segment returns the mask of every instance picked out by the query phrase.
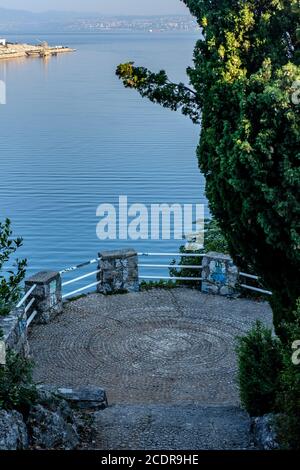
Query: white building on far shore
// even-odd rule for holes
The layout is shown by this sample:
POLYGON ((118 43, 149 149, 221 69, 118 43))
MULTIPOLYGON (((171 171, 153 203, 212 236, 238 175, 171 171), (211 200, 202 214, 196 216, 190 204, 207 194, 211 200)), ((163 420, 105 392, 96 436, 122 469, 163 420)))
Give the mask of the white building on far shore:
POLYGON ((6 39, 4 39, 0 38, 0 45, 5 46, 6 46, 7 42, 6 43, 6 39))

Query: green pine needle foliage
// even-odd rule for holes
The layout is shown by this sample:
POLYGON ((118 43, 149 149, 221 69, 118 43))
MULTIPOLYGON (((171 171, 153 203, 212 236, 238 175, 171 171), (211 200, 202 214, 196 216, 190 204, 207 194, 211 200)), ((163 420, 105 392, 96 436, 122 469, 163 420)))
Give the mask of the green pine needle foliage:
POLYGON ((200 168, 206 179, 206 190, 212 214, 217 220, 229 246, 229 251, 236 264, 243 270, 250 266, 252 271, 261 277, 263 285, 274 294, 271 300, 276 331, 283 337, 282 321, 291 319, 300 290, 300 106, 292 98, 295 91, 295 84, 300 80, 299 53, 299 0, 183 0, 202 28, 203 34, 196 43, 194 54, 194 66, 187 69, 189 85, 171 83, 165 71, 154 73, 143 67, 137 67, 132 62, 118 66, 117 74, 126 87, 134 88, 144 97, 174 111, 178 110, 191 118, 194 123, 201 123, 201 137, 197 152, 200 168))

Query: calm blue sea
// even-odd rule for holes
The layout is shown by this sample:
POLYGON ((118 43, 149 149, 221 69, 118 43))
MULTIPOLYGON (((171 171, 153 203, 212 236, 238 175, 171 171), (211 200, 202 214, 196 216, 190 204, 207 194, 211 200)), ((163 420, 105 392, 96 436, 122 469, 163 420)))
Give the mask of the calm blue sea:
POLYGON ((45 40, 54 45, 67 45, 77 48, 77 53, 63 55, 49 60, 29 59, 0 63, 0 80, 5 80, 7 85, 7 105, 0 105, 0 219, 11 217, 15 233, 24 237, 24 246, 18 255, 28 257, 29 273, 47 269, 61 269, 94 258, 99 251, 131 245, 140 251, 176 252, 181 243, 177 241, 101 242, 96 235, 96 207, 102 203, 117 203, 119 195, 128 195, 129 203, 206 203, 204 192, 204 179, 198 169, 195 153, 200 131, 189 119, 144 100, 134 91, 124 89, 115 75, 116 66, 121 62, 132 60, 156 70, 166 67, 172 80, 186 81, 185 68, 192 63, 193 49, 197 34, 168 34, 126 33, 41 35, 23 35, 7 37, 10 41, 33 42, 45 40))

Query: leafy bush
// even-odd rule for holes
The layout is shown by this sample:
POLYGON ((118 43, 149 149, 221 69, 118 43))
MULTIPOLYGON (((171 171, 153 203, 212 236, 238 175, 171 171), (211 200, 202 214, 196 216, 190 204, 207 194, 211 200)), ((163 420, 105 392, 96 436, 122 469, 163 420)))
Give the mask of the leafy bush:
POLYGON ((36 390, 32 382, 32 362, 18 354, 12 351, 8 351, 5 366, 0 366, 0 409, 15 409, 25 414, 30 405, 36 400, 36 390))
POLYGON ((283 357, 283 368, 280 377, 280 383, 277 402, 279 408, 282 413, 278 421, 278 425, 279 439, 284 447, 300 450, 300 365, 293 364, 292 357, 293 351, 291 347, 295 341, 300 341, 300 300, 297 301, 297 310, 294 315, 294 322, 290 324, 285 324, 285 328, 289 339, 288 344, 284 344, 283 357))
MULTIPOLYGON (((193 252, 193 254, 203 254, 212 251, 220 253, 228 253, 228 245, 218 224, 214 219, 205 222, 205 229, 204 248, 193 252)), ((179 268, 170 268, 170 275, 174 277, 186 277, 197 278, 201 277, 201 273, 202 257, 194 257, 182 256, 179 262, 173 259, 172 264, 177 264, 183 267, 179 268), (199 270, 190 268, 189 266, 199 266, 199 270)), ((178 281, 178 284, 186 284, 192 287, 199 287, 199 281, 178 281)), ((185 254, 192 253, 183 246, 180 249, 180 253, 185 254)))
POLYGON ((279 440, 283 447, 300 450, 300 367, 293 364, 291 360, 291 354, 290 350, 285 352, 284 357, 284 368, 280 375, 280 390, 278 396, 278 406, 282 414, 280 416, 277 421, 279 440))
MULTIPOLYGON (((179 262, 177 260, 173 260, 170 264, 182 266, 181 268, 169 268, 170 276, 175 277, 183 278, 187 277, 192 278, 197 278, 201 277, 201 273, 202 257, 196 257, 182 256, 179 262), (193 269, 189 266, 199 266, 199 270, 197 269, 193 269)), ((190 287, 199 287, 199 281, 190 281, 178 280, 176 285, 187 285, 190 287)), ((186 249, 183 245, 180 249, 180 253, 185 254, 191 254, 191 252, 186 249)), ((193 254, 199 254, 203 253, 203 250, 193 251, 193 254)))
POLYGON ((284 448, 300 450, 300 365, 293 364, 292 357, 293 351, 292 346, 295 341, 300 341, 300 298, 297 303, 297 310, 294 314, 293 322, 282 324, 282 328, 288 341, 281 341, 272 335, 272 331, 264 327, 259 321, 248 335, 239 339, 239 344, 237 349, 239 362, 239 379, 241 402, 252 416, 257 416, 272 412, 278 413, 276 420, 276 426, 280 445, 284 448))
POLYGON ((23 280, 25 276, 25 271, 27 263, 26 260, 15 260, 15 271, 11 270, 4 270, 4 266, 22 245, 22 239, 20 238, 12 239, 11 221, 8 219, 3 223, 0 222, 0 315, 7 315, 15 305, 19 299, 20 295, 20 284, 23 280))
POLYGON ((204 251, 205 253, 210 252, 216 252, 225 254, 229 254, 229 247, 224 235, 218 223, 215 219, 211 219, 205 223, 205 232, 204 251))
POLYGON ((251 416, 260 416, 271 412, 276 411, 276 396, 279 386, 279 378, 282 367, 282 361, 281 342, 273 335, 271 330, 265 327, 258 321, 251 331, 244 337, 238 338, 238 344, 237 348, 239 369, 239 373, 238 377, 240 390, 241 402, 251 416))
POLYGON ((141 292, 142 291, 148 291, 152 289, 173 289, 177 287, 178 287, 178 283, 175 281, 160 280, 158 281, 142 281, 140 285, 141 292))

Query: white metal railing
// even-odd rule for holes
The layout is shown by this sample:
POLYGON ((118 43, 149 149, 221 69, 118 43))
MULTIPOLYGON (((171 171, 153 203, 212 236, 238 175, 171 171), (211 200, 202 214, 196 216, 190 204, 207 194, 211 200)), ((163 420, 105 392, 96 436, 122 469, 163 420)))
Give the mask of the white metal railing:
POLYGON ((268 295, 270 295, 271 297, 272 293, 273 292, 265 290, 260 288, 256 288, 256 287, 243 284, 240 284, 241 287, 245 289, 254 291, 260 293, 268 295))
POLYGON ((197 265, 175 265, 177 264, 169 265, 164 265, 146 264, 138 264, 138 266, 143 268, 147 267, 154 268, 185 268, 185 267, 189 269, 196 269, 200 270, 202 267, 201 265, 195 266, 197 265))
POLYGON ((20 308, 24 306, 24 312, 26 319, 26 327, 28 328, 36 316, 38 311, 34 310, 31 314, 30 312, 30 311, 33 306, 35 302, 35 297, 32 297, 28 303, 27 302, 33 293, 37 286, 37 284, 34 284, 25 294, 22 298, 17 305, 17 308, 20 308), (30 314, 28 317, 29 312, 30 314))
MULTIPOLYGON (((164 264, 148 263, 140 262, 137 267, 144 269, 189 269, 201 272, 202 270, 202 265, 182 265, 175 262, 175 264, 164 264)), ((148 257, 190 258, 202 258, 206 255, 203 253, 154 253, 141 252, 137 254, 139 258, 148 257)), ((185 281, 203 281, 203 277, 189 277, 158 275, 141 273, 138 278, 141 280, 156 280, 185 281)), ((97 263, 101 258, 96 258, 77 265, 60 271, 61 276, 97 263)), ((62 295, 63 300, 81 293, 99 285, 102 281, 97 281, 62 295)), ((93 276, 95 276, 102 271, 99 269, 94 271, 64 282, 62 283, 62 287, 68 286, 93 276)), ((242 282, 239 287, 266 295, 271 295, 273 293, 260 287, 251 286, 242 282)), ((245 278, 259 281, 260 278, 256 275, 240 272, 239 275, 245 278)), ((29 290, 26 295, 28 299, 31 293, 29 290)))
POLYGON ((99 258, 97 258, 77 265, 69 268, 67 268, 61 271, 60 272, 61 275, 83 268, 96 263, 99 261, 99 258))
MULTIPOLYGON (((81 263, 75 266, 59 271, 62 276, 69 273, 76 271, 97 263, 101 258, 96 258, 85 262, 81 263)), ((62 295, 62 299, 64 300, 68 298, 76 295, 95 287, 101 283, 101 281, 98 281, 85 286, 72 291, 73 292, 68 292, 62 295)), ((92 272, 82 275, 70 280, 68 280, 62 283, 62 287, 65 287, 71 285, 88 278, 96 275, 100 273, 99 269, 92 272)))
POLYGON ((36 310, 32 312, 32 313, 27 320, 26 325, 27 329, 28 328, 36 316, 38 312, 36 310))
MULTIPOLYGON (((137 265, 139 268, 168 269, 188 269, 202 271, 202 265, 195 265, 163 264, 145 264, 141 263, 137 265)), ((139 279, 144 280, 158 280, 183 281, 203 281, 202 277, 187 277, 179 276, 181 277, 171 276, 157 276, 151 275, 139 274, 139 279)), ((187 258, 203 258, 204 254, 186 253, 138 253, 138 257, 167 257, 172 258, 176 257, 187 258)))
MULTIPOLYGON (((264 289, 260 287, 250 286, 248 284, 242 283, 240 285, 241 288, 253 291, 254 292, 256 292, 267 295, 272 296, 272 292, 264 289)), ((260 280, 259 276, 254 275, 242 272, 241 273, 240 271, 239 276, 242 277, 258 281, 260 280)))
MULTIPOLYGON (((201 281, 202 277, 185 277, 159 276, 153 276, 139 275, 140 279, 174 280, 197 281, 201 281)), ((139 257, 147 256, 148 257, 152 256, 175 257, 202 257, 205 255, 190 253, 192 254, 170 253, 138 253, 139 257)), ((59 272, 62 276, 69 273, 82 269, 98 262, 101 258, 96 258, 62 270, 59 272)), ((96 282, 61 295, 63 300, 81 293, 99 285, 101 281, 96 282)), ((101 269, 82 275, 70 280, 68 280, 62 283, 63 288, 93 276, 95 276, 101 272, 101 269)), ((160 264, 139 264, 139 268, 152 268, 159 269, 184 268, 184 266, 176 264, 172 265, 160 264)), ((189 269, 202 270, 202 265, 193 265, 191 266, 185 266, 189 269)))
POLYGON ((177 257, 203 257, 206 255, 204 254, 197 254, 193 253, 189 254, 185 253, 138 253, 138 256, 143 257, 149 256, 147 257, 154 256, 160 256, 177 257))
POLYGON ((25 307, 25 313, 26 315, 31 308, 35 301, 35 297, 33 297, 30 301, 25 307))
POLYGON ((62 298, 63 300, 69 297, 73 296, 77 294, 85 291, 92 288, 93 287, 95 287, 101 283, 101 281, 100 281, 93 283, 84 287, 78 289, 72 292, 67 293, 62 296, 62 298))
POLYGON ((23 305, 33 292, 37 286, 35 283, 26 293, 22 298, 18 304, 17 303, 17 308, 19 308, 23 305))
POLYGON ((76 278, 66 282, 62 283, 62 287, 64 287, 68 285, 70 285, 74 283, 87 278, 97 274, 100 273, 100 270, 96 270, 98 271, 94 271, 91 273, 86 274, 82 276, 80 276, 76 278))
MULTIPOLYGON (((24 312, 26 320, 27 329, 35 318, 38 312, 35 310, 31 311, 34 306, 36 299, 33 294, 38 284, 34 284, 24 295, 17 305, 17 309, 24 306, 24 312)), ((179 264, 174 261, 174 264, 138 263, 138 268, 163 269, 186 269, 195 270, 201 272, 203 268, 202 264, 197 265, 193 264, 189 265, 179 264)), ((202 253, 138 253, 138 258, 149 257, 190 258, 202 258, 206 255, 202 253)), ((203 281, 203 277, 199 276, 200 277, 163 276, 140 274, 138 279, 145 280, 159 280, 182 281, 203 281)), ((98 269, 91 272, 63 282, 62 285, 63 288, 93 276, 97 276, 102 270, 98 269)), ((102 280, 94 282, 62 295, 63 300, 98 286, 102 280)), ((97 258, 60 271, 61 276, 89 266, 97 263, 101 258, 97 258)), ((251 286, 242 282, 239 287, 259 293, 271 296, 273 293, 260 287, 251 286)), ((259 282, 260 278, 256 275, 240 272, 239 276, 243 278, 254 280, 259 282)))
POLYGON ((203 279, 204 278, 192 277, 184 277, 166 276, 154 276, 140 275, 139 278, 143 280, 170 280, 193 281, 202 281, 203 279))
MULTIPOLYGON (((139 256, 144 257, 149 257, 162 256, 188 258, 204 257, 206 255, 204 253, 200 254, 188 253, 138 253, 139 256)), ((145 280, 167 280, 198 281, 203 281, 203 277, 184 277, 166 276, 140 275, 139 278, 145 280)), ((179 264, 170 265, 144 264, 137 265, 141 268, 166 269, 166 268, 171 269, 173 268, 178 269, 189 269, 202 270, 202 265, 197 266, 195 265, 177 265, 179 264)), ((267 295, 272 295, 272 292, 259 287, 252 286, 242 283, 239 287, 249 290, 267 295)), ((242 272, 240 272, 238 276, 254 280, 259 281, 259 276, 254 275, 242 272)))
POLYGON ((255 275, 248 274, 243 272, 240 272, 239 275, 243 277, 248 278, 255 280, 259 280, 259 277, 255 275))

